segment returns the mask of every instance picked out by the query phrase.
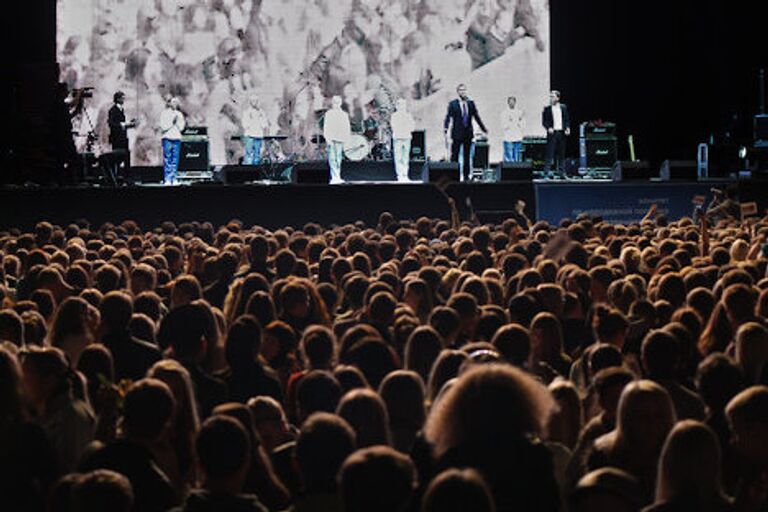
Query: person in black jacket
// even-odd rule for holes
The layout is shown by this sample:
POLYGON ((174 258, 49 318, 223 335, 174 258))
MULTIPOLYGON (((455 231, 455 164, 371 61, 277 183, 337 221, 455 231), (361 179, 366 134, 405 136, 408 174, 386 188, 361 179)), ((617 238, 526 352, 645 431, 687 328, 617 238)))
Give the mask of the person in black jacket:
POLYGON ((100 305, 101 323, 100 327, 101 341, 110 351, 114 360, 116 380, 129 379, 136 381, 144 377, 148 369, 162 357, 160 351, 154 344, 133 337, 129 329, 129 325, 133 312, 133 305, 131 297, 125 292, 113 291, 106 294, 100 305))
POLYGON ((558 177, 564 177, 564 170, 566 137, 570 135, 570 121, 568 109, 565 104, 560 103, 560 91, 553 90, 550 94, 550 105, 544 108, 542 115, 542 123, 547 132, 546 160, 545 169, 548 177, 552 177, 552 168, 555 164, 558 177))
POLYGON ((444 129, 446 141, 451 141, 451 162, 459 162, 463 180, 468 180, 471 173, 472 163, 473 120, 477 122, 483 132, 487 132, 486 127, 480 117, 475 103, 468 97, 466 85, 460 84, 457 88, 458 98, 451 101, 448 106, 448 110, 444 122, 444 129), (459 157, 461 152, 461 160, 459 157))
POLYGON ((130 157, 129 144, 127 130, 135 126, 135 121, 127 122, 124 107, 125 94, 121 91, 117 91, 113 97, 113 106, 108 110, 109 141, 112 148, 113 152, 119 152, 123 157, 126 170, 130 167, 130 157))

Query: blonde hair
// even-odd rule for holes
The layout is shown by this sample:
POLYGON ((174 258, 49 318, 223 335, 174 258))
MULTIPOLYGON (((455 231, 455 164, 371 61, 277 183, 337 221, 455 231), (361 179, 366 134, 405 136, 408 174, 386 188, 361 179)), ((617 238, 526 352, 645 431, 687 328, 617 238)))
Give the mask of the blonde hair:
POLYGON ((493 439, 514 436, 538 435, 543 433, 550 414, 554 407, 554 401, 549 391, 540 383, 522 371, 510 366, 493 364, 476 367, 466 372, 434 403, 425 427, 426 438, 432 443, 436 456, 440 457, 452 448, 473 439, 493 439))

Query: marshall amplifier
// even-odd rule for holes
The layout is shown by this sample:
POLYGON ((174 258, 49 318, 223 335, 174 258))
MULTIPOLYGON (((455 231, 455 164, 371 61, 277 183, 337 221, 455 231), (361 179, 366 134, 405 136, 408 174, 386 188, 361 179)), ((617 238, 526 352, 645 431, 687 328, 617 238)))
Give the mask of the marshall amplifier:
POLYGON ((426 161, 426 134, 425 130, 417 130, 412 132, 412 140, 410 152, 410 160, 415 161, 426 161))
POLYGON ((208 141, 188 141, 182 140, 180 152, 179 166, 178 167, 179 172, 205 172, 209 171, 209 154, 208 141))
POLYGON ((595 122, 584 123, 584 133, 588 138, 593 136, 597 137, 614 136, 616 135, 616 127, 615 123, 594 121, 595 122))
POLYGON ((178 171, 179 173, 178 177, 180 181, 194 181, 212 179, 212 173, 210 169, 209 148, 209 143, 207 127, 203 126, 190 126, 183 131, 180 151, 178 171))
POLYGON ((525 136, 522 142, 522 157, 523 161, 533 163, 534 169, 540 170, 544 168, 546 156, 546 137, 539 137, 525 136))
POLYGON ((586 162, 586 167, 590 169, 612 169, 617 159, 617 138, 610 136, 599 137, 595 136, 591 136, 583 140, 582 150, 585 152, 586 162))

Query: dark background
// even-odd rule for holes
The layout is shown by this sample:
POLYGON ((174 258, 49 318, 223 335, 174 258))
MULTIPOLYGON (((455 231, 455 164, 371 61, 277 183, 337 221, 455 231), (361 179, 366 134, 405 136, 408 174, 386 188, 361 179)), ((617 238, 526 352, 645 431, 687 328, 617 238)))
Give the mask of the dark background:
MULTIPOLYGON (((733 132, 740 143, 751 138, 751 116, 758 110, 757 73, 761 66, 768 67, 768 1, 689 0, 551 0, 552 86, 563 92, 563 101, 569 105, 574 126, 583 120, 604 119, 619 124, 620 156, 627 157, 626 135, 634 135, 638 158, 650 160, 654 166, 665 159, 694 159, 696 145, 714 135, 720 138, 725 131, 733 132)), ((55 144, 57 130, 56 111, 56 0, 26 0, 8 3, 2 23, 3 72, 0 76, 0 125, 0 161, 3 181, 54 176, 58 150, 55 144)), ((577 156, 576 136, 570 138, 569 155, 577 156)))

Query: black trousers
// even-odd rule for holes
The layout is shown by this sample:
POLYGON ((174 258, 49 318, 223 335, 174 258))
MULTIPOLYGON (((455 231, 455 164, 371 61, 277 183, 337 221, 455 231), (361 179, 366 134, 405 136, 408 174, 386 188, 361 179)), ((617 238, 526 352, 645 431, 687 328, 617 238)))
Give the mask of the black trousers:
POLYGON ((459 162, 459 156, 460 152, 463 153, 463 173, 465 181, 468 180, 471 174, 472 167, 471 156, 472 138, 460 140, 452 139, 451 154, 451 162, 459 162))
POLYGON ((561 130, 558 130, 547 134, 547 141, 545 157, 546 159, 545 169, 548 173, 552 171, 553 166, 555 166, 557 173, 563 175, 565 171, 565 161, 566 139, 565 133, 561 130))

